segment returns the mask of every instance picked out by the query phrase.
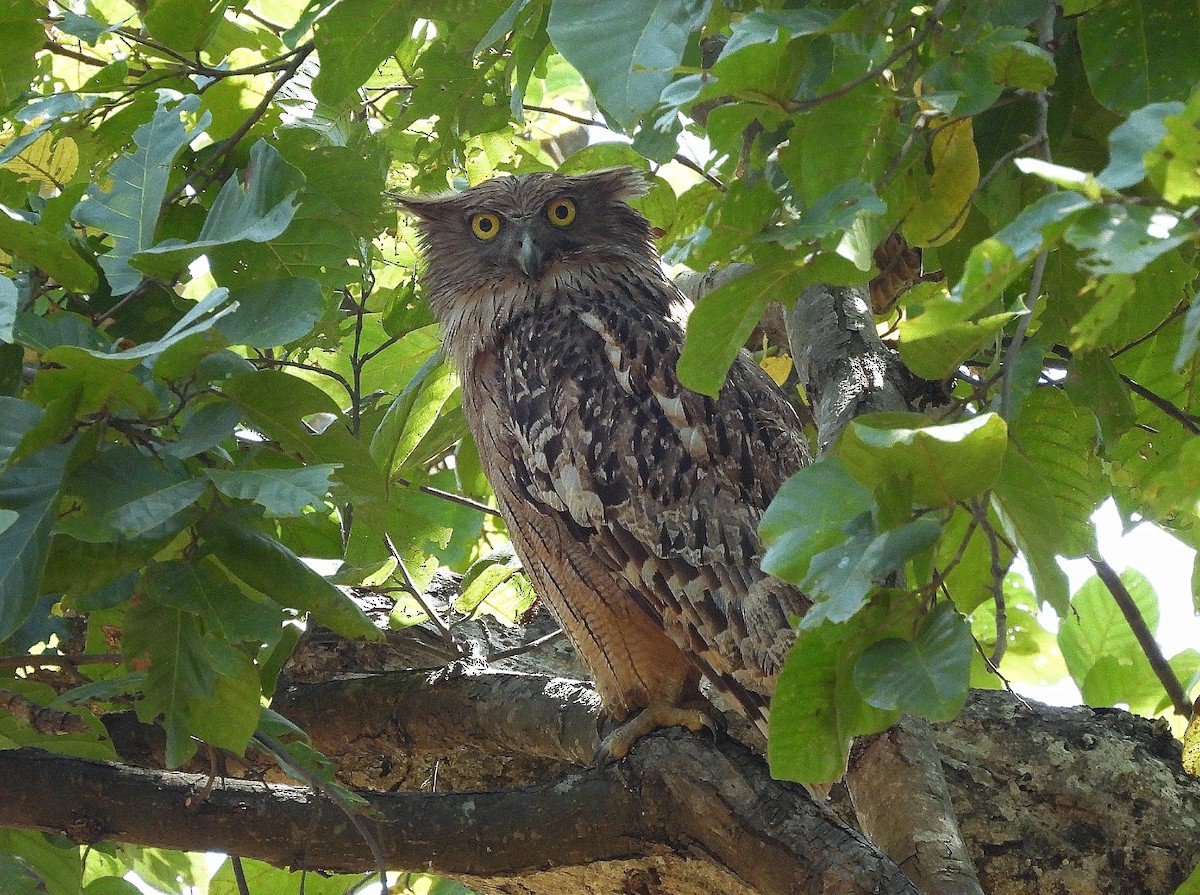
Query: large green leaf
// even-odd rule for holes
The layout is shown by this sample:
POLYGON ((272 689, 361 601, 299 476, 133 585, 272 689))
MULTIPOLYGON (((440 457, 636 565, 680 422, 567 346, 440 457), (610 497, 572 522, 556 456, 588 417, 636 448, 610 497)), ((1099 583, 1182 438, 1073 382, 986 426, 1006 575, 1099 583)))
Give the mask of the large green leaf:
POLYGON ((827 457, 800 470, 787 479, 763 515, 759 529, 766 551, 762 560, 763 570, 797 584, 807 576, 810 563, 815 555, 842 543, 846 537, 844 529, 852 520, 871 510, 871 494, 849 475, 836 457, 827 457))
POLYGON ((940 424, 919 414, 874 414, 856 418, 845 430, 838 444, 838 452, 845 467, 858 481, 873 491, 894 480, 911 480, 913 501, 925 506, 948 506, 986 492, 996 480, 1007 445, 1007 427, 1000 415, 988 413, 956 423, 940 424))
POLYGON ((85 262, 67 241, 47 228, 30 223, 0 204, 0 248, 41 270, 67 288, 77 291, 88 292, 96 287, 98 279, 95 269, 85 262))
POLYGON ((957 715, 966 700, 970 663, 975 651, 969 625, 950 603, 943 602, 934 607, 922 621, 912 639, 890 638, 876 642, 866 649, 854 665, 854 681, 866 702, 878 708, 916 714, 938 721, 949 721, 957 715))
POLYGON ((168 767, 177 768, 197 751, 192 736, 241 755, 257 725, 260 709, 261 688, 252 657, 244 650, 208 633, 199 617, 158 599, 158 581, 152 577, 143 580, 142 598, 126 616, 121 646, 133 667, 145 667, 146 676, 142 698, 135 704, 139 718, 146 723, 161 718, 166 731, 166 760, 168 767))
POLYGON ((1171 0, 1101 0, 1078 19, 1078 31, 1086 72, 1096 98, 1104 105, 1116 111, 1128 111, 1153 102, 1185 99, 1200 76, 1200 56, 1196 53, 1192 30, 1196 11, 1192 5, 1171 0))
POLYGON ((14 103, 23 92, 28 90, 38 71, 35 55, 43 46, 46 40, 45 28, 38 20, 46 11, 30 0, 15 0, 5 4, 0 14, 0 110, 14 103))
MULTIPOLYGON (((1080 687, 1085 700, 1093 705, 1131 704, 1148 691, 1153 702, 1161 696, 1162 688, 1117 602, 1098 576, 1092 576, 1071 598, 1072 613, 1060 622, 1058 643, 1072 677, 1080 687)), ((1128 570, 1121 574, 1121 579, 1150 630, 1157 629, 1159 614, 1158 598, 1150 582, 1139 572, 1128 570)))
POLYGON ((312 84, 313 94, 323 102, 337 107, 351 99, 356 91, 413 31, 414 19, 409 0, 342 0, 320 19, 315 28, 315 42, 321 62, 320 72, 312 84))
POLYGON ((899 633, 897 622, 907 613, 892 611, 893 596, 885 594, 848 624, 826 624, 801 630, 780 674, 771 706, 768 742, 768 759, 773 777, 811 783, 831 782, 844 775, 852 737, 882 731, 895 721, 899 714, 875 708, 864 701, 853 681, 853 668, 858 658, 871 642, 899 633))
POLYGON ((718 394, 729 369, 768 305, 773 301, 793 302, 808 280, 805 273, 786 263, 776 266, 759 266, 727 283, 705 296, 689 317, 685 342, 677 369, 680 381, 690 389, 714 397, 718 394))
MULTIPOLYGON (((1200 135, 1197 128, 1200 117, 1200 90, 1192 94, 1185 107, 1176 109, 1163 120, 1166 132, 1159 145, 1151 149, 1145 159, 1146 168, 1150 180, 1168 202, 1177 203, 1200 197, 1200 135)), ((1159 108, 1171 109, 1173 104, 1162 104, 1159 108)))
POLYGON ((313 464, 297 468, 272 468, 266 467, 231 470, 205 469, 204 473, 216 486, 220 492, 234 498, 252 500, 265 508, 268 516, 278 517, 299 516, 308 508, 322 506, 331 486, 330 478, 338 466, 331 464, 313 464))
POLYGON ((51 534, 56 519, 61 488, 73 445, 65 444, 43 448, 11 467, 0 476, 0 509, 14 512, 18 515, 0 534, 0 642, 5 639, 24 623, 36 604, 49 551, 51 534))
POLYGON ((169 239, 135 253, 129 262, 143 272, 165 277, 180 271, 201 254, 221 246, 244 241, 263 243, 280 236, 287 228, 296 212, 295 197, 304 183, 304 176, 287 164, 273 147, 261 140, 252 147, 244 187, 235 175, 226 180, 211 208, 196 240, 169 239))
POLYGON ((345 636, 380 640, 382 634, 356 604, 344 593, 315 571, 281 543, 260 530, 229 514, 212 514, 202 521, 199 530, 216 555, 231 572, 251 587, 280 604, 313 614, 316 619, 332 630, 345 636))
POLYGON ((184 126, 183 117, 193 115, 199 107, 200 96, 192 94, 180 98, 166 91, 159 96, 157 109, 149 122, 138 127, 133 136, 137 148, 132 154, 119 157, 109 169, 111 182, 107 191, 98 185, 91 186, 73 212, 74 219, 113 238, 113 248, 99 260, 113 294, 123 295, 135 288, 141 280, 141 275, 129 265, 129 260, 134 254, 152 247, 172 163, 182 147, 207 125, 208 116, 204 114, 191 130, 184 126))
POLYGON ((656 105, 675 68, 680 65, 689 40, 707 18, 711 0, 615 0, 602 4, 581 0, 553 0, 547 30, 554 46, 586 79, 602 109, 623 129, 631 130, 644 114, 656 105))

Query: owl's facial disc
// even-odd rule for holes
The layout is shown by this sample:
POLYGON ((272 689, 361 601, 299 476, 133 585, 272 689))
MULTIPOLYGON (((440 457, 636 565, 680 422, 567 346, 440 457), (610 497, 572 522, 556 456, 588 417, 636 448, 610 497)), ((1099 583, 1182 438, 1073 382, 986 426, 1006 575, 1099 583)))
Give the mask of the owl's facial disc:
POLYGON ((515 258, 518 268, 527 276, 535 280, 540 277, 544 259, 543 253, 537 242, 534 234, 528 229, 523 229, 518 235, 519 239, 515 258))

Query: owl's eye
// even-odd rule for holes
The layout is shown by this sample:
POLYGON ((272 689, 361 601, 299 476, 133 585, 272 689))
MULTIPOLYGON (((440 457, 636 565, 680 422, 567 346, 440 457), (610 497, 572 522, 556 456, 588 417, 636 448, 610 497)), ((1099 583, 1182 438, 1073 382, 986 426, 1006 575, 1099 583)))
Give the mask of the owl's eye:
POLYGON ((557 226, 566 227, 572 223, 576 215, 576 206, 572 199, 564 197, 550 201, 546 207, 546 213, 550 221, 557 226))
POLYGON ((489 212, 480 212, 473 214, 470 220, 472 233, 481 240, 490 240, 498 234, 500 229, 500 218, 496 214, 489 212))

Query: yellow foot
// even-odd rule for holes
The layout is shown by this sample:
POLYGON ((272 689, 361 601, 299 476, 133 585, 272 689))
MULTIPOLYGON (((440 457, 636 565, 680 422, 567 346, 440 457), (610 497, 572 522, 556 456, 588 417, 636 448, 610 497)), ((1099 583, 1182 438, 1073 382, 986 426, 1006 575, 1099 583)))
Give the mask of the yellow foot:
POLYGON ((708 730, 714 734, 724 726, 712 709, 706 710, 681 707, 664 703, 654 703, 642 710, 631 719, 622 724, 604 738, 596 753, 597 764, 604 764, 624 758, 634 743, 642 737, 657 729, 678 726, 697 732, 708 730))

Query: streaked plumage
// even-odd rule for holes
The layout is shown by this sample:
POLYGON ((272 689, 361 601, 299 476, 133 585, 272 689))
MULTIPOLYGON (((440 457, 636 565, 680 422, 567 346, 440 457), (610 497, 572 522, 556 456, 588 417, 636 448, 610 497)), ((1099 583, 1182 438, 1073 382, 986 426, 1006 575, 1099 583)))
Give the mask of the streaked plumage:
MULTIPOLYGON (((644 180, 629 168, 575 177, 548 173, 498 178, 458 194, 404 200, 403 206, 418 218, 426 255, 425 288, 444 329, 446 349, 461 374, 464 410, 518 553, 538 593, 552 606, 595 679, 604 706, 618 720, 648 708, 631 727, 635 735, 665 724, 699 725, 701 672, 765 732, 767 704, 792 635, 789 619, 804 612, 809 603, 798 590, 761 572, 757 523, 782 481, 809 459, 794 409, 747 354, 742 353, 716 401, 682 388, 674 372, 684 337, 680 319, 685 300, 660 268, 646 219, 623 201, 645 191, 644 180)), ((629 737, 611 744, 619 755, 629 737)))

